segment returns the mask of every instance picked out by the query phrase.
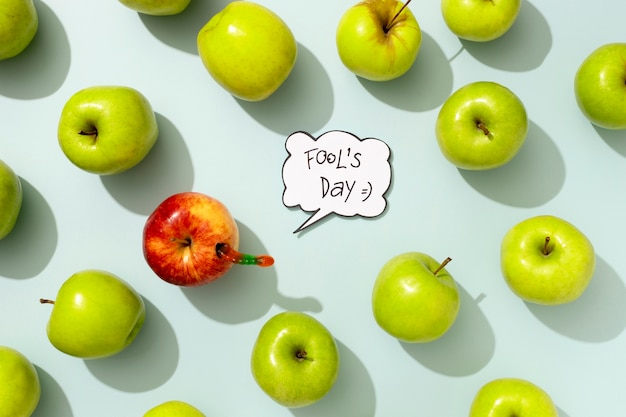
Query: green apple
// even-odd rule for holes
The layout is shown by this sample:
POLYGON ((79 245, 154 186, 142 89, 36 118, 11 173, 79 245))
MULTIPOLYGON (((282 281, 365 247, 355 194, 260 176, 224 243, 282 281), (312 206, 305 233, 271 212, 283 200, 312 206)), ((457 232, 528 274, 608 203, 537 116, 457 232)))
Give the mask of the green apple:
POLYGON ((516 155, 525 141, 529 125, 526 110, 520 99, 509 89, 495 82, 480 81, 470 83, 456 90, 442 105, 436 121, 435 133, 442 154, 453 164, 459 168, 469 170, 488 170, 504 165, 516 155))
POLYGON ((596 262, 595 251, 588 238, 572 224, 560 218, 549 215, 539 215, 519 222, 506 233, 501 244, 501 268, 505 281, 514 293, 525 301, 546 305, 555 305, 567 303, 575 300, 584 292, 593 276, 596 262))
POLYGON ((92 359, 110 356, 120 352, 132 343, 144 323, 145 315, 145 305, 141 296, 127 283, 115 275, 102 270, 83 270, 72 275, 62 285, 55 300, 41 299, 41 303, 54 304, 47 328, 47 335, 53 346, 66 354, 86 359, 92 359))
POLYGON ((517 378, 500 378, 491 381, 482 386, 477 393, 471 405, 469 417, 558 417, 558 411, 551 398, 544 390, 529 381, 517 378))
POLYGON ((221 11, 214 15, 198 33, 197 44, 199 54, 204 65, 214 80, 235 97, 247 101, 261 101, 273 94, 285 81, 294 67, 297 57, 297 43, 291 30, 279 16, 264 6, 245 0, 236 0, 231 2, 221 11))
POLYGON ((261 389, 276 402, 286 407, 293 408, 303 407, 315 403, 325 396, 333 386, 338 375, 340 363, 339 351, 335 339, 327 328, 316 319, 305 313, 293 311, 287 311, 275 315, 264 324, 258 335, 252 351, 251 362, 252 375, 261 389))
POLYGON ((0 417, 30 417, 38 405, 40 398, 41 390, 39 378, 36 370, 32 363, 21 353, 14 349, 6 346, 0 346, 0 417))
POLYGON ((155 115, 149 102, 138 90, 124 86, 93 86, 78 91, 67 101, 62 110, 58 127, 58 139, 60 147, 69 160, 78 167, 88 172, 101 175, 117 174, 133 167, 145 157, 153 146, 158 136, 158 127, 155 115))
POLYGON ((416 59, 419 52, 422 40, 422 35, 420 27, 414 15, 407 6, 410 2, 403 3, 397 0, 363 0, 348 9, 341 18, 336 29, 336 43, 338 54, 343 64, 353 73, 363 78, 374 81, 386 81, 397 78, 406 73, 412 66, 416 59))
POLYGON ((588 55, 577 71, 574 82, 575 94, 578 106, 587 119, 597 126, 608 129, 626 129, 626 43, 612 43, 600 46, 588 55))
POLYGON ((17 220, 22 205, 23 197, 23 192, 20 180, 13 170, 0 159, 0 240, 6 237, 13 229, 17 220))
POLYGON ((521 0, 500 0, 496 1, 476 0, 441 0, 441 10, 444 21, 451 32, 462 39, 478 42, 487 42, 498 38, 505 34, 512 26, 516 20, 521 7, 521 0))
POLYGON ((0 3, 0 60, 11 58, 16 56, 23 52, 32 41, 37 32, 39 23, 37 11, 32 0, 3 0, 0 3))
POLYGON ((392 336, 402 341, 412 343, 424 343, 436 340, 448 331, 456 319, 460 306, 460 296, 458 287, 455 281, 444 267, 451 259, 447 258, 444 262, 439 262, 430 256, 419 252, 408 252, 392 257, 381 269, 375 281, 372 293, 372 308, 374 317, 378 325, 392 336))
POLYGON ((196 408, 185 402, 174 400, 168 401, 156 406, 145 413, 143 417, 205 417, 205 415, 196 408))
POLYGON ((159 16, 175 15, 180 13, 186 9, 191 0, 119 0, 122 4, 131 9, 143 14, 159 16))

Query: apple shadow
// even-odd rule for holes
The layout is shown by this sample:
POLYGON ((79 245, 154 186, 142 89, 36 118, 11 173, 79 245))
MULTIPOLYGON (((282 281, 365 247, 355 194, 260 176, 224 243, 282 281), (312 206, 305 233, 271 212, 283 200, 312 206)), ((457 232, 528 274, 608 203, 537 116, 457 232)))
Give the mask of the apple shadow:
POLYGON ((53 377, 37 365, 34 365, 36 369, 39 378, 41 389, 41 393, 40 400, 36 408, 31 417, 73 417, 73 413, 67 397, 58 383, 53 377))
POLYGON ((521 207, 534 207, 542 205, 556 196, 560 191, 565 181, 565 163, 557 147, 548 135, 541 128, 531 121, 527 138, 519 152, 514 158, 502 167, 484 171, 458 170, 468 184, 488 198, 510 206, 521 207))
POLYGON ((51 208, 41 194, 27 181, 20 177, 23 193, 23 200, 20 212, 14 228, 4 239, 0 240, 0 275, 12 278, 32 278, 44 270, 52 258, 56 250, 58 239, 58 233, 55 219, 51 208))
POLYGON ((159 135, 156 142, 151 150, 141 162, 134 167, 122 173, 100 177, 103 184, 116 201, 126 208, 136 213, 148 215, 165 199, 175 193, 192 189, 194 181, 194 172, 190 153, 180 133, 169 119, 157 113, 156 115, 159 128, 159 135))
POLYGON ((105 384, 122 391, 135 393, 148 391, 156 388, 166 383, 174 373, 177 367, 179 358, 179 348, 174 330, 163 313, 152 303, 143 296, 146 308, 146 318, 143 326, 132 343, 125 349, 119 353, 108 358, 85 360, 85 365, 94 376, 105 384))
POLYGON ((460 285, 461 306, 456 320, 452 327, 440 339, 427 343, 413 343, 399 342, 407 353, 427 368, 444 375, 453 376, 465 376, 477 373, 488 364, 495 352, 495 335, 485 315, 480 308, 479 303, 484 298, 484 294, 479 295, 476 300, 460 285))
MULTIPOLYGON (((278 291, 277 273, 274 267, 262 268, 255 266, 234 265, 231 269, 220 279, 199 287, 181 288, 182 292, 197 309, 205 315, 215 320, 223 323, 234 324, 252 321, 263 317, 273 305, 277 305, 286 310, 320 312, 322 308, 320 302, 313 298, 289 298, 278 291)), ((240 235, 239 249, 247 253, 262 254, 267 252, 259 240, 250 229, 237 221, 240 235)), ((276 263, 280 263, 281 259, 276 259, 276 263)))
POLYGON ((0 85, 0 95, 21 99, 34 99, 49 96, 59 89, 64 82, 69 72, 71 57, 68 37, 59 19, 50 7, 40 1, 35 0, 35 5, 39 19, 39 28, 30 45, 20 54, 14 57, 0 62, 0 77, 3 81, 0 85))
POLYGON ((229 3, 223 0, 216 1, 192 0, 187 8, 179 14, 168 16, 155 16, 139 13, 137 13, 140 19, 151 34, 165 44, 190 54, 198 55, 197 46, 197 36, 199 31, 211 18, 229 3))
POLYGON ((563 410, 563 409, 557 406, 558 416, 559 417, 569 417, 569 414, 564 411, 563 410))
POLYGON ((621 335, 626 327, 626 288, 617 272, 601 258, 597 257, 595 274, 585 292, 576 300, 567 304, 556 306, 545 306, 529 303, 525 303, 530 312, 548 327, 563 335, 576 340, 599 343, 614 339, 621 335))
POLYGON ((313 53, 301 44, 298 44, 298 56, 292 72, 281 86, 269 97, 259 102, 253 102, 236 99, 240 106, 252 117, 260 123, 271 130, 286 136, 296 131, 315 132, 325 126, 332 116, 334 103, 333 92, 330 79, 323 66, 313 53))
POLYGON ((349 348, 337 340, 340 356, 340 370, 335 384, 324 398, 319 401, 306 407, 289 409, 294 416, 301 417, 330 416, 355 417, 374 417, 376 407, 376 398, 373 382, 365 366, 349 348))
POLYGON ((415 62, 411 68, 403 75, 396 79, 382 82, 372 81, 360 77, 356 77, 367 91, 381 101, 399 109, 416 112, 432 110, 440 106, 451 94, 453 86, 453 73, 449 60, 445 55, 443 51, 432 37, 422 31, 422 44, 415 62))
POLYGON ((516 21, 506 34, 497 39, 487 42, 476 42, 461 40, 465 50, 477 60, 491 67, 507 71, 521 72, 536 69, 544 62, 552 47, 552 36, 548 22, 538 9, 527 0, 523 0, 520 11, 516 21))
POLYGON ((614 130, 602 128, 596 125, 591 124, 601 138, 605 141, 607 145, 613 149, 616 152, 625 157, 626 157, 626 130, 614 130))

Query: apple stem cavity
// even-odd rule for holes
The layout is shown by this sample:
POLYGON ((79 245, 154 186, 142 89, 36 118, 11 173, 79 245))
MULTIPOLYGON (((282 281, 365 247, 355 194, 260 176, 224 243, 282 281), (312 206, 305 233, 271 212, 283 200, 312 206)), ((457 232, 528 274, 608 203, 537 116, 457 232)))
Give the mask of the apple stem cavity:
POLYGON ((438 267, 433 273, 436 276, 452 259, 449 257, 447 257, 438 267))
POLYGON ((411 1, 412 0, 407 0, 400 9, 394 16, 386 25, 384 29, 384 33, 388 33, 399 16, 407 7, 411 1))
POLYGON ((41 298, 39 299, 41 300, 39 300, 41 304, 55 304, 55 302, 56 301, 47 299, 41 298))
POLYGON ((550 255, 551 251, 552 251, 550 247, 549 248, 550 238, 549 236, 546 236, 544 242, 544 244, 542 250, 543 255, 546 256, 550 255))
POLYGON ((268 255, 258 255, 258 256, 240 253, 229 245, 225 243, 218 243, 216 246, 216 253, 219 258, 223 258, 233 263, 244 265, 256 265, 262 267, 268 267, 274 265, 274 258, 268 255))
POLYGON ((303 349, 299 349, 295 354, 296 360, 299 362, 301 362, 305 360, 307 356, 307 352, 303 349))

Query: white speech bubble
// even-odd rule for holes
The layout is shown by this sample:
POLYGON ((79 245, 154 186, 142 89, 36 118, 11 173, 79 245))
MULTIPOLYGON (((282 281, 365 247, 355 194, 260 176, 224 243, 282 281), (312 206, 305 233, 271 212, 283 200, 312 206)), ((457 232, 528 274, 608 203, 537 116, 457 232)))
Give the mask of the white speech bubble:
POLYGON ((316 138, 305 132, 295 132, 286 139, 286 148, 289 155, 285 161, 282 172, 284 185, 283 204, 288 207, 299 207, 304 211, 313 213, 294 233, 301 231, 332 213, 345 217, 361 216, 366 217, 375 217, 383 213, 387 205, 385 194, 389 188, 391 181, 390 150, 386 143, 378 139, 372 138, 361 139, 350 133, 343 131, 329 131, 316 138))

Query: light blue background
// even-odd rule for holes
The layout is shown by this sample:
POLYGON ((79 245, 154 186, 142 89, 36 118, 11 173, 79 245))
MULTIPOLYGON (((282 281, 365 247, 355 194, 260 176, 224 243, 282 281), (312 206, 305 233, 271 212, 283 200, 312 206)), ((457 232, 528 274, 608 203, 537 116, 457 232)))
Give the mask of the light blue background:
POLYGON ((299 58, 292 74, 276 95, 261 103, 240 102, 221 89, 204 69, 194 47, 197 30, 228 2, 224 0, 194 0, 187 11, 176 17, 139 16, 116 1, 45 1, 35 1, 41 19, 39 35, 23 56, 0 63, 0 157, 14 168, 24 184, 24 208, 14 232, 0 243, 0 343, 20 350, 37 365, 44 391, 35 417, 83 417, 140 416, 154 405, 170 399, 189 401, 209 416, 293 416, 382 417, 415 415, 449 417, 465 416, 478 387, 495 377, 512 376, 530 379, 550 393, 563 417, 583 417, 610 414, 623 409, 626 339, 626 259, 624 255, 626 152, 626 134, 594 128, 580 114, 573 95, 573 76, 584 57, 601 44, 625 40, 626 3, 620 0, 586 2, 524 1, 517 23, 505 37, 488 44, 464 43, 450 33, 442 20, 438 2, 415 1, 410 5, 423 30, 423 45, 415 66, 400 80, 379 84, 358 79, 345 69, 336 55, 334 36, 337 21, 353 0, 316 2, 261 0, 285 20, 298 40, 299 58), (392 150, 393 181, 385 214, 374 219, 329 217, 298 235, 292 233, 310 214, 283 206, 281 169, 286 157, 285 140, 293 131, 304 130, 316 136, 334 128, 384 140, 392 150), (141 253, 142 228, 147 215, 165 196, 184 190, 202 191, 224 201, 240 225, 242 250, 271 253, 277 261, 272 269, 236 267, 223 279, 206 287, 183 290, 160 281, 148 268, 141 253), (80 171, 67 161, 57 145, 56 128, 62 105, 78 89, 97 84, 127 84, 146 94, 157 114, 162 136, 149 156, 135 169, 114 177, 100 177, 80 171), (51 347, 44 332, 51 307, 38 304, 39 297, 52 298, 66 277, 84 268, 104 268, 126 279, 146 298, 148 319, 132 346, 116 357, 89 362, 66 356, 51 347), (584 296, 570 305, 548 308, 524 304, 507 289, 499 269, 499 244, 504 233, 518 221, 537 214, 553 214, 571 221, 590 237, 598 253, 597 273, 584 296), (342 358, 341 373, 333 390, 319 404, 291 411, 275 404, 257 387, 249 371, 249 355, 258 331, 266 319, 283 310, 305 310, 323 322, 337 338, 342 358), (476 80, 500 81, 524 101, 531 121, 528 139, 518 156, 506 166, 490 172, 460 172, 441 156, 434 137, 434 123, 441 104, 457 88, 476 80), (456 324, 442 339, 427 345, 407 345, 390 338, 374 323, 370 306, 371 287, 380 267, 393 255, 415 250, 454 260, 448 267, 461 287, 462 307, 456 324))

